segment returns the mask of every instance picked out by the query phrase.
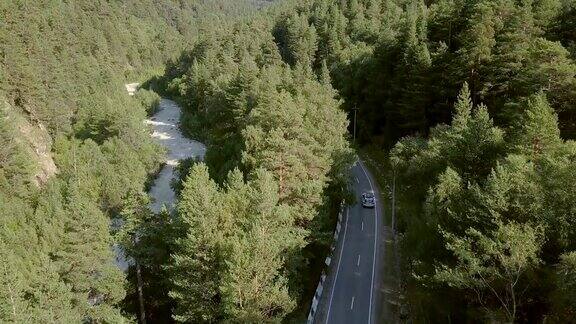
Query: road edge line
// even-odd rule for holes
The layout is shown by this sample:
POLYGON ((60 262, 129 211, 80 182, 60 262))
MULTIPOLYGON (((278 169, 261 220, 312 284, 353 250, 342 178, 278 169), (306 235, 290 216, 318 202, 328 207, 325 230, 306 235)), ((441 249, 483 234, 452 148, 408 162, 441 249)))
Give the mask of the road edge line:
MULTIPOLYGON (((378 233, 378 215, 377 208, 375 205, 375 227, 374 234, 375 232, 374 243, 374 250, 373 257, 372 274, 370 292, 370 302, 369 307, 368 324, 372 323, 371 318, 372 320, 372 312, 373 296, 374 280, 376 261, 377 240, 378 238, 377 231, 378 233)), ((365 169, 362 161, 359 158, 358 161, 371 187, 372 191, 375 191, 371 181, 369 176, 365 169)))
POLYGON ((326 321, 325 324, 329 322, 331 307, 334 294, 334 291, 336 284, 338 276, 341 263, 341 260, 345 243, 346 235, 347 231, 347 227, 349 216, 349 209, 347 206, 346 211, 346 220, 344 228, 344 233, 342 239, 342 245, 340 249, 340 253, 339 254, 337 267, 333 283, 332 284, 332 288, 330 292, 330 296, 328 308, 326 317, 326 321))

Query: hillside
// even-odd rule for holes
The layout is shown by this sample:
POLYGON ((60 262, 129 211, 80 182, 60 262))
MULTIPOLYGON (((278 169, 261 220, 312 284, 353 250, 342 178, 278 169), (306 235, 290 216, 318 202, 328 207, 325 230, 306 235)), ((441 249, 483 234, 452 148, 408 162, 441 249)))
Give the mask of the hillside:
POLYGON ((143 196, 148 177, 159 167, 163 152, 150 140, 148 129, 143 124, 149 101, 135 99, 125 95, 124 82, 144 79, 162 68, 165 62, 175 57, 198 37, 205 25, 225 26, 236 18, 246 17, 266 3, 259 1, 10 1, 0 1, 0 172, 0 255, 3 261, 0 289, 0 322, 32 323, 45 322, 71 323, 78 322, 122 322, 127 315, 119 309, 124 295, 124 275, 115 267, 110 246, 114 238, 109 230, 110 218, 122 211, 131 198, 143 196))
POLYGON ((327 272, 341 225, 337 215, 345 209, 344 243, 349 216, 356 217, 348 236, 363 239, 346 252, 353 264, 341 278, 353 278, 340 287, 370 298, 336 298, 333 308, 348 316, 367 307, 367 319, 399 318, 408 322, 572 323, 576 309, 576 3, 572 0, 334 0, 228 0, 27 1, 0 1, 0 260, 0 323, 120 323, 146 320, 150 323, 299 323, 305 321, 319 280, 327 272), (183 133, 206 144, 205 160, 172 161, 163 185, 173 208, 151 211, 148 191, 167 156, 143 121, 157 112, 161 99, 155 91, 174 101, 161 100, 173 110, 157 124, 169 128, 174 139, 183 133), (361 262, 358 246, 373 245, 370 280, 355 281, 361 262), (358 200, 374 179, 378 208, 367 212, 358 200), (117 268, 111 246, 119 246, 132 262, 126 273, 117 268), (379 279, 391 284, 374 295, 394 295, 394 303, 371 297, 379 279), (125 83, 142 83, 144 87, 128 97, 125 83), (386 254, 377 253, 377 237, 384 237, 386 254), (124 226, 111 226, 112 218, 124 226))
MULTIPOLYGON (((202 315, 223 320, 248 315, 258 318, 291 320, 293 303, 307 304, 306 281, 328 250, 334 215, 329 210, 341 169, 325 170, 322 156, 331 150, 332 167, 338 166, 341 144, 341 111, 324 107, 338 106, 348 113, 349 131, 357 130, 356 145, 371 158, 382 188, 397 189, 381 196, 396 220, 403 280, 395 292, 406 297, 394 311, 417 322, 570 322, 573 316, 576 230, 576 154, 576 65, 574 54, 576 6, 569 0, 500 1, 486 0, 441 0, 425 1, 398 0, 288 1, 248 22, 238 24, 224 32, 204 37, 174 64, 169 65, 165 74, 165 88, 184 105, 184 125, 191 134, 207 138, 206 170, 196 167, 192 172, 203 180, 186 179, 181 210, 184 221, 203 216, 202 221, 188 223, 183 229, 189 238, 208 229, 216 232, 202 243, 215 248, 209 252, 185 238, 177 242, 171 262, 184 260, 206 266, 207 275, 183 279, 177 275, 199 269, 177 262, 172 271, 177 311, 193 320, 202 315), (218 235, 228 236, 235 223, 216 231, 211 227, 214 219, 189 201, 199 202, 214 181, 226 197, 241 175, 248 185, 257 182, 263 169, 279 184, 281 206, 305 206, 287 227, 301 234, 307 244, 290 247, 290 240, 272 245, 280 264, 271 259, 261 274, 274 275, 275 285, 267 293, 291 297, 278 306, 266 293, 261 299, 247 300, 232 293, 251 276, 234 268, 218 267, 202 258, 251 267, 257 260, 235 254, 258 248, 242 240, 229 251, 218 235), (209 295, 225 301, 216 304, 184 294, 207 279, 214 286, 209 295), (314 199, 319 192, 326 199, 320 204, 314 199), (394 211, 388 202, 395 195, 394 211), (318 143, 327 151, 316 150, 318 143)), ((248 221, 249 227, 240 227, 248 232, 260 223, 248 221)), ((286 228, 284 223, 273 228, 280 231, 286 228)))

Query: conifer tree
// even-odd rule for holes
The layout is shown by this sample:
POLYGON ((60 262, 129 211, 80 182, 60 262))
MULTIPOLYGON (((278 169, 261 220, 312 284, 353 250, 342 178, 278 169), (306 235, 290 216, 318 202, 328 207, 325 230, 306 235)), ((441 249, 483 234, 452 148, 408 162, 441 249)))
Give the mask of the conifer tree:
POLYGON ((425 132, 426 124, 427 79, 426 74, 430 66, 431 62, 430 54, 426 42, 426 11, 423 3, 417 2, 413 2, 408 6, 405 16, 405 22, 400 39, 401 44, 400 49, 400 63, 394 67, 394 72, 397 76, 393 85, 394 89, 405 88, 406 90, 402 92, 398 91, 397 106, 389 107, 388 118, 387 122, 392 130, 404 135, 408 132, 425 132))
POLYGON ((560 136, 560 131, 558 128, 558 119, 556 114, 548 103, 546 97, 542 92, 529 98, 526 104, 526 110, 518 123, 518 132, 517 141, 518 149, 524 154, 536 158, 543 154, 554 152, 563 142, 560 136))
POLYGON ((20 271, 17 271, 18 267, 17 262, 15 257, 4 243, 0 241, 0 255, 4 261, 1 270, 0 300, 0 318, 3 321, 16 323, 29 321, 30 306, 25 299, 24 294, 25 294, 26 286, 25 279, 20 271))
POLYGON ((492 53, 493 49, 496 44, 495 35, 495 21, 493 5, 489 2, 481 2, 474 5, 472 16, 467 22, 467 31, 462 34, 462 46, 459 50, 464 65, 467 69, 465 77, 471 81, 472 85, 472 91, 477 91, 477 83, 480 76, 482 65, 491 60, 492 53))
POLYGON ((57 262, 59 266, 59 272, 64 282, 70 285, 75 296, 76 306, 86 320, 93 321, 114 321, 123 320, 120 312, 114 307, 124 296, 123 283, 124 279, 122 274, 113 262, 109 229, 109 222, 106 217, 89 198, 83 196, 77 185, 71 183, 66 196, 67 203, 66 208, 68 215, 65 226, 62 248, 57 254, 57 262))
POLYGON ((0 254, 4 261, 0 271, 2 275, 0 293, 0 321, 12 323, 29 322, 61 322, 78 321, 82 318, 80 312, 74 308, 74 298, 69 286, 61 282, 57 266, 51 259, 53 251, 59 247, 49 245, 56 243, 46 239, 46 235, 39 232, 48 232, 53 229, 40 227, 40 222, 35 221, 32 209, 21 200, 7 197, 0 192, 0 254))
POLYGON ((219 303, 221 299, 219 288, 221 273, 223 269, 223 260, 218 249, 223 234, 219 232, 219 220, 222 207, 219 201, 218 187, 210 178, 206 166, 197 163, 192 169, 185 182, 178 208, 181 225, 184 229, 185 236, 176 241, 176 252, 172 255, 171 278, 173 286, 170 295, 178 304, 173 318, 180 322, 212 322, 219 321, 222 315, 219 303))
POLYGON ((553 296, 555 297, 554 301, 555 311, 554 317, 560 321, 565 320, 569 321, 574 310, 574 304, 576 297, 575 293, 576 277, 576 252, 569 252, 562 255, 556 271, 556 285, 557 293, 553 296))
POLYGON ((329 70, 325 59, 324 61, 323 59, 319 76, 319 80, 322 84, 327 86, 331 85, 330 71, 329 70))
POLYGON ((503 314, 503 319, 512 322, 516 320, 518 308, 521 302, 521 293, 523 289, 519 280, 528 271, 537 266, 540 261, 538 255, 541 245, 541 234, 538 228, 535 229, 527 225, 520 225, 512 223, 507 225, 499 224, 493 234, 486 235, 475 229, 468 229, 466 237, 459 237, 449 234, 445 234, 448 241, 447 246, 457 257, 457 265, 452 268, 445 266, 437 269, 435 278, 457 288, 468 289, 475 293, 480 304, 485 305, 489 297, 496 299, 496 303, 503 314))
MULTIPOLYGON (((280 320, 296 306, 288 291, 288 280, 282 273, 283 263, 283 255, 288 251, 302 244, 301 238, 292 228, 290 213, 286 206, 278 206, 279 197, 276 184, 271 175, 260 170, 256 174, 256 178, 248 184, 247 196, 242 197, 250 204, 243 214, 239 215, 243 220, 242 231, 236 234, 228 244, 230 256, 227 262, 227 269, 222 280, 223 305, 228 316, 236 321, 243 322, 267 322, 280 320)), ((229 187, 228 194, 235 196, 238 188, 229 187)))

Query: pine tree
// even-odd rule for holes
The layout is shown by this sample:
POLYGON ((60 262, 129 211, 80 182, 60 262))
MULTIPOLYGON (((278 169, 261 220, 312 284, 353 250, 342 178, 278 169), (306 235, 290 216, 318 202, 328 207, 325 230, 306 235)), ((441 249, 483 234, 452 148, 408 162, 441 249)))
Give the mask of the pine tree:
POLYGON ((488 2, 479 2, 474 6, 471 18, 467 20, 468 30, 463 34, 462 47, 459 49, 460 57, 467 68, 465 78, 468 78, 472 84, 472 92, 478 91, 477 85, 480 71, 482 65, 490 61, 492 57, 492 53, 493 49, 496 44, 495 35, 495 16, 493 6, 488 2))
POLYGON ((249 170, 263 168, 272 172, 279 184, 279 191, 281 202, 296 206, 301 206, 302 210, 297 217, 303 220, 310 220, 313 216, 311 207, 319 202, 321 190, 321 184, 325 177, 325 173, 314 174, 314 166, 320 170, 326 170, 326 161, 327 157, 314 154, 318 144, 307 130, 304 117, 309 104, 303 97, 293 98, 287 91, 277 92, 269 88, 271 91, 263 93, 258 100, 258 104, 249 116, 249 122, 243 134, 246 149, 243 154, 243 161, 249 170))
POLYGON ((317 49, 317 33, 315 27, 308 24, 307 17, 303 15, 295 15, 289 20, 289 24, 287 27, 287 47, 289 55, 288 62, 292 65, 301 64, 305 66, 308 66, 314 63, 317 49))
POLYGON ((465 82, 458 96, 457 101, 455 105, 455 114, 452 120, 452 126, 457 129, 461 129, 465 128, 471 116, 473 105, 471 99, 471 94, 467 82, 465 82))
POLYGON ((170 267, 171 279, 173 286, 169 295, 178 303, 173 318, 180 322, 213 322, 221 320, 220 302, 221 298, 219 289, 221 273, 223 269, 223 260, 218 249, 222 235, 219 231, 219 220, 222 207, 219 201, 218 187, 210 178, 206 166, 197 163, 192 169, 184 185, 178 208, 179 216, 185 235, 176 242, 176 250, 172 257, 172 263, 170 267))
MULTIPOLYGON (((277 186, 271 175, 259 170, 254 180, 247 184, 250 188, 247 195, 242 196, 243 201, 248 201, 250 205, 239 217, 243 219, 244 227, 227 244, 227 249, 230 253, 227 263, 227 270, 223 276, 221 289, 223 296, 223 306, 228 316, 238 322, 251 322, 249 323, 276 321, 280 320, 296 306, 288 291, 288 280, 282 275, 281 270, 284 266, 282 256, 287 251, 303 244, 303 240, 292 230, 290 213, 285 206, 278 206, 278 197, 277 186)), ((232 190, 242 183, 241 178, 236 178, 237 185, 228 189, 228 194, 237 195, 238 190, 232 190)))
POLYGON ((323 60, 322 62, 321 69, 319 75, 319 79, 320 83, 326 86, 330 86, 331 84, 330 72, 327 65, 326 60, 323 60))
POLYGON ((394 67, 394 74, 397 76, 393 85, 394 89, 406 89, 402 91, 395 90, 398 94, 396 105, 388 107, 387 118, 387 128, 400 128, 396 131, 402 135, 414 132, 424 133, 426 129, 426 103, 428 96, 426 92, 427 86, 427 76, 428 70, 431 64, 431 59, 426 40, 426 12, 424 4, 419 2, 414 2, 409 5, 405 14, 405 24, 402 31, 400 51, 400 64, 394 67))
POLYGON ((449 145, 445 149, 447 158, 454 167, 468 180, 473 179, 477 180, 481 179, 489 174, 495 162, 501 155, 504 151, 504 140, 502 130, 494 126, 493 120, 490 117, 486 106, 483 105, 477 106, 471 114, 471 99, 467 84, 464 84, 462 91, 460 93, 458 102, 456 104, 456 114, 453 118, 453 127, 446 133, 446 137, 442 136, 440 142, 437 143, 433 141, 434 145, 449 145))
POLYGON ((50 258, 58 247, 49 245, 56 243, 45 239, 46 235, 38 232, 46 232, 52 229, 39 227, 41 223, 34 220, 33 210, 21 200, 7 197, 0 193, 0 255, 4 261, 0 270, 1 274, 0 299, 0 321, 12 323, 31 322, 75 322, 81 320, 81 314, 73 306, 74 297, 69 286, 61 281, 55 264, 50 258))
POLYGON ((30 316, 31 306, 26 300, 24 296, 26 289, 26 281, 21 270, 19 272, 19 263, 14 255, 12 254, 7 245, 0 241, 0 255, 4 261, 0 269, 1 278, 0 303, 0 319, 4 322, 18 323, 21 322, 30 322, 30 316))
POLYGON ((554 296, 553 303, 555 307, 554 318, 560 321, 566 320, 569 321, 572 316, 571 314, 575 311, 574 307, 576 299, 575 291, 576 285, 576 252, 570 252, 564 254, 560 257, 560 261, 556 270, 556 276, 555 280, 556 288, 556 293, 554 296))
POLYGON ((538 257, 541 245, 541 233, 539 228, 535 229, 527 225, 512 224, 499 224, 494 232, 487 235, 473 228, 469 229, 466 237, 458 237, 448 233, 444 234, 448 242, 447 247, 458 259, 455 267, 443 266, 436 269, 435 279, 448 284, 456 288, 470 290, 478 299, 478 303, 486 305, 488 295, 497 300, 496 307, 502 311, 504 319, 511 322, 516 320, 518 308, 521 303, 521 293, 523 289, 519 280, 530 270, 536 267, 540 261, 538 257))
POLYGON ((70 285, 75 296, 76 306, 85 319, 92 321, 121 321, 123 317, 114 306, 124 297, 123 284, 123 275, 114 263, 111 247, 111 239, 109 231, 109 222, 106 217, 89 198, 84 197, 75 183, 70 183, 66 197, 66 209, 68 216, 65 224, 64 239, 62 248, 57 254, 57 260, 60 274, 64 282, 70 285))
POLYGON ((516 139, 519 151, 524 154, 537 159, 540 155, 556 151, 562 143, 558 126, 558 119, 556 114, 547 101, 546 97, 542 92, 529 98, 526 104, 526 110, 523 116, 518 123, 518 134, 516 139))

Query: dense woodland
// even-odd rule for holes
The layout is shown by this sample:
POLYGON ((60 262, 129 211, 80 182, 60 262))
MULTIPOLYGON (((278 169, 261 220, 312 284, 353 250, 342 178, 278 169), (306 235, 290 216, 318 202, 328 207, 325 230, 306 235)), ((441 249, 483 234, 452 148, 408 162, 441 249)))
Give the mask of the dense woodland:
POLYGON ((539 322, 545 320, 568 322, 574 318, 574 300, 576 193, 574 173, 576 169, 575 138, 576 87, 575 40, 576 2, 567 1, 350 1, 299 1, 295 9, 276 15, 272 32, 286 62, 296 68, 303 65, 313 70, 320 80, 324 80, 327 69, 346 111, 357 109, 360 144, 391 153, 384 172, 397 178, 399 205, 398 211, 404 290, 409 316, 418 321, 435 322, 496 321, 539 322))
POLYGON ((145 315, 150 323, 232 322, 249 323, 302 321, 332 239, 335 211, 346 197, 347 168, 354 159, 349 143, 352 116, 357 113, 358 144, 386 154, 384 174, 396 177, 403 286, 408 317, 417 322, 570 322, 576 312, 576 21, 576 3, 572 0, 286 0, 254 14, 264 1, 208 1, 39 2, 5 1, 0 3, 0 249, 3 262, 0 290, 0 322, 109 322, 136 321, 140 313, 135 268, 124 274, 115 267, 111 245, 120 243, 141 266, 145 315), (185 161, 175 184, 180 198, 176 213, 151 214, 144 188, 162 161, 162 151, 152 143, 142 122, 159 98, 151 91, 141 91, 132 99, 125 94, 123 82, 146 77, 166 62, 164 75, 147 82, 156 91, 179 101, 184 110, 182 127, 190 136, 204 140, 208 146, 205 162, 185 161), (33 148, 21 137, 30 126, 39 129, 59 172, 48 179, 40 176, 33 148), (126 224, 119 233, 111 230, 110 219, 122 217, 126 224))
MULTIPOLYGON (((185 127, 193 136, 205 139, 210 145, 205 165, 194 166, 181 194, 182 239, 174 242, 170 284, 178 318, 191 321, 260 321, 277 319, 293 307, 287 294, 298 303, 299 287, 291 272, 301 260, 287 257, 283 249, 306 246, 300 256, 312 260, 323 251, 309 248, 322 246, 331 222, 323 216, 323 206, 290 195, 291 178, 297 174, 296 188, 307 197, 314 197, 307 182, 322 180, 318 160, 308 160, 309 138, 326 144, 319 134, 329 133, 332 140, 346 122, 322 122, 320 118, 334 118, 322 112, 306 114, 311 99, 317 107, 339 105, 351 116, 356 109, 359 145, 389 153, 383 173, 396 177, 404 295, 408 316, 417 321, 435 322, 490 321, 512 322, 570 321, 574 315, 576 187, 573 174, 576 169, 576 86, 575 39, 576 4, 572 1, 552 0, 530 1, 433 1, 355 0, 333 1, 286 1, 251 20, 202 38, 166 70, 163 89, 181 101, 186 111, 185 127), (270 259, 258 278, 276 278, 261 299, 247 301, 230 294, 251 276, 237 277, 238 253, 251 255, 259 246, 254 242, 231 240, 234 225, 249 233, 259 222, 234 224, 225 216, 211 216, 203 210, 217 209, 217 215, 227 215, 203 197, 224 197, 263 178, 260 172, 269 172, 276 182, 279 205, 312 206, 312 223, 296 218, 291 223, 305 243, 285 239, 267 252, 282 256, 283 264, 270 259), (208 281, 213 289, 208 295, 186 295, 187 287, 199 287, 208 281), (300 128, 314 118, 313 129, 300 128)), ((316 188, 331 198, 330 181, 316 188)), ((330 155, 341 155, 337 140, 330 155)), ((287 224, 268 224, 280 232, 287 224)), ((249 257, 244 258, 244 268, 252 269, 249 257)))
POLYGON ((185 322, 225 322, 256 323, 286 320, 302 321, 307 312, 310 298, 319 276, 319 267, 330 246, 334 221, 333 216, 345 194, 346 168, 352 158, 346 137, 348 122, 329 80, 328 70, 321 81, 308 64, 293 68, 283 60, 272 31, 275 25, 263 14, 256 19, 237 24, 229 29, 209 31, 177 61, 169 64, 164 78, 151 82, 172 97, 177 98, 185 110, 184 129, 207 142, 208 149, 204 163, 194 163, 184 168, 177 221, 143 225, 141 232, 146 238, 133 248, 142 260, 143 277, 148 286, 143 293, 154 302, 146 308, 152 321, 170 319, 170 308, 175 320, 185 322), (159 230, 173 235, 159 235, 159 230))
POLYGON ((160 167, 163 151, 152 142, 143 121, 155 96, 145 93, 137 94, 136 99, 128 97, 123 83, 136 80, 162 68, 165 61, 179 55, 180 51, 193 43, 205 25, 214 26, 229 24, 233 17, 246 16, 264 1, 258 1, 24 1, 0 0, 0 258, 2 262, 0 278, 0 323, 120 323, 134 320, 135 316, 122 309, 126 282, 125 275, 116 267, 111 245, 122 237, 111 232, 110 219, 126 213, 131 202, 144 195, 147 178, 160 167))

